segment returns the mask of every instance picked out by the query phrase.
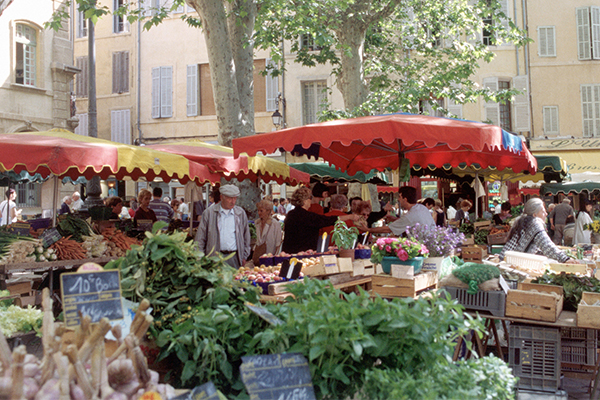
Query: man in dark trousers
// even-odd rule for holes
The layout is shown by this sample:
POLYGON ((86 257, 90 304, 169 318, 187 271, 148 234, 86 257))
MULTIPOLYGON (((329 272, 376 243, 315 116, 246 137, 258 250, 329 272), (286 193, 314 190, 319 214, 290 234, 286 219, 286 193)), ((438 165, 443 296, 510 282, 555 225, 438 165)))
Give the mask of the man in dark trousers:
POLYGON ((564 229, 567 222, 566 221, 568 216, 571 215, 575 217, 573 208, 570 204, 570 199, 565 197, 560 204, 556 206, 550 215, 551 227, 554 231, 554 235, 553 239, 554 243, 558 245, 562 245, 563 239, 564 229))

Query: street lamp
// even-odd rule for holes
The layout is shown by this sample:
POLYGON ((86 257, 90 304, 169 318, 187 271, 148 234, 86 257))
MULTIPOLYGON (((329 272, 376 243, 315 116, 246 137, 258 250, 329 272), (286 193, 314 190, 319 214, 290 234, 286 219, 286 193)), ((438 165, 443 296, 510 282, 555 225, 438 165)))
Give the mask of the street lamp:
POLYGON ((286 101, 283 97, 281 92, 279 92, 278 95, 275 100, 276 102, 276 109, 272 115, 272 119, 273 123, 276 128, 276 130, 280 128, 281 127, 285 128, 286 125, 285 120, 285 113, 286 101), (279 111, 279 104, 281 102, 282 106, 283 116, 279 111))

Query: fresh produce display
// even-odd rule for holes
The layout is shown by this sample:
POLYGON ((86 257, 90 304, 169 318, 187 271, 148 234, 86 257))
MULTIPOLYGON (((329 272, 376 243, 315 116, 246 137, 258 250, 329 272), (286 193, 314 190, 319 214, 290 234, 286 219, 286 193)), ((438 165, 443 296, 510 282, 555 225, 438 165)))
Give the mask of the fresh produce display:
POLYGON ((86 253, 86 258, 94 258, 103 257, 107 251, 108 247, 103 235, 98 235, 93 233, 87 237, 86 235, 82 236, 83 241, 82 246, 86 253))
POLYGON ((61 219, 57 226, 57 230, 60 232, 63 237, 69 237, 78 242, 83 242, 83 236, 89 236, 93 233, 93 229, 89 223, 86 220, 69 215, 70 214, 65 214, 61 219))
POLYGON ((56 254, 54 249, 53 248, 49 248, 45 249, 41 244, 37 246, 36 246, 34 251, 35 261, 43 262, 44 261, 53 261, 57 260, 57 254, 56 254))
POLYGON ((120 257, 124 256, 127 250, 130 250, 132 245, 139 245, 140 241, 137 239, 126 235, 122 232, 113 227, 102 229, 101 235, 105 238, 108 248, 107 256, 120 257))
POLYGON ((475 294, 479 291, 478 285, 482 283, 500 276, 500 270, 496 266, 471 262, 467 262, 452 271, 452 274, 461 281, 469 286, 467 293, 471 294, 475 294))
POLYGON ((490 233, 490 230, 486 229, 479 229, 474 232, 474 243, 476 244, 487 245, 487 238, 490 233))
POLYGON ((261 283, 268 282, 276 282, 284 280, 279 275, 281 265, 276 266, 263 266, 251 268, 249 267, 240 267, 237 274, 235 276, 236 280, 261 283))
POLYGON ((112 328, 112 332, 120 344, 119 348, 108 360, 105 354, 104 337, 111 327, 106 318, 93 325, 89 316, 83 317, 81 324, 74 333, 75 339, 64 339, 65 327, 60 323, 54 323, 50 291, 46 288, 43 292, 43 331, 42 340, 44 353, 42 360, 26 352, 26 348, 23 344, 11 352, 4 335, 0 333, 0 390, 1 398, 36 400, 49 399, 72 400, 95 399, 107 399, 118 400, 137 399, 147 391, 154 391, 166 399, 174 396, 175 392, 172 386, 158 383, 159 373, 150 370, 139 346, 139 341, 145 334, 153 319, 142 310, 138 310, 131 327, 131 333, 122 339, 120 327, 112 328))
POLYGON ((254 332, 260 331, 266 322, 245 308, 244 302, 259 303, 259 289, 242 281, 237 281, 233 278, 237 271, 224 262, 219 255, 209 257, 199 252, 195 242, 186 240, 188 235, 182 231, 170 234, 159 232, 163 224, 155 223, 152 232, 146 232, 146 238, 141 246, 128 251, 125 257, 109 262, 104 269, 117 268, 121 269, 123 296, 136 302, 143 298, 148 298, 157 317, 155 324, 150 331, 160 351, 158 360, 171 360, 170 377, 182 387, 192 387, 212 380, 219 389, 232 393, 241 393, 243 386, 238 374, 242 356, 249 353, 248 343, 254 332))
POLYGON ((36 261, 35 253, 36 249, 40 244, 40 240, 25 236, 20 236, 4 231, 0 231, 0 264, 17 263, 31 261, 36 261))
POLYGON ((70 239, 70 236, 59 239, 48 248, 52 249, 56 254, 58 260, 71 260, 86 259, 87 257, 86 252, 80 243, 74 240, 70 239))
POLYGON ((600 280, 594 277, 581 276, 564 272, 558 273, 554 273, 548 271, 541 276, 532 280, 532 283, 555 285, 562 286, 564 293, 564 299, 563 310, 576 311, 583 292, 595 292, 600 293, 600 280))
MULTIPOLYGON (((37 330, 41 327, 42 319, 42 312, 32 306, 28 306, 24 308, 14 305, 12 299, 8 299, 0 301, 0 330, 4 336, 11 337, 18 333, 26 333, 33 330, 37 330)), ((6 296, 10 295, 10 291, 0 291, 0 297, 6 296)))

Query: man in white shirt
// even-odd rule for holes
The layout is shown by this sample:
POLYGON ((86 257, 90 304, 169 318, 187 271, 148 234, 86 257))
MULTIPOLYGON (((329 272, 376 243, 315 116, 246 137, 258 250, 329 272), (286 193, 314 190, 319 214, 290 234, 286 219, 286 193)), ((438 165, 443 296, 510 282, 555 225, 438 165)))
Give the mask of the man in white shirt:
POLYGON ((429 210, 426 206, 417 203, 416 188, 409 186, 404 186, 399 188, 399 201, 400 207, 407 211, 402 214, 402 216, 387 226, 368 228, 368 232, 373 233, 392 233, 397 236, 401 236, 408 228, 413 226, 418 223, 422 225, 429 225, 434 226, 435 222, 433 219, 429 210))
POLYGON ((493 200, 493 206, 492 210, 494 214, 500 214, 501 212, 501 206, 497 200, 493 200))
POLYGON ((72 194, 72 202, 70 206, 71 208, 72 213, 81 209, 84 203, 82 199, 80 197, 80 193, 76 191, 72 194))

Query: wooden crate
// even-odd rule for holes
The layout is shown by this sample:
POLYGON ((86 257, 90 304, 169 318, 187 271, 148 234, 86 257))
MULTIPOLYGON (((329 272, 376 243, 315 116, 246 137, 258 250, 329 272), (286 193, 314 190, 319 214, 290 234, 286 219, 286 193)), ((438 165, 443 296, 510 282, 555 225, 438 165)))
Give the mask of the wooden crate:
POLYGON ((304 266, 302 270, 305 276, 321 276, 335 274, 339 273, 338 260, 336 256, 332 255, 320 256, 318 263, 310 266, 304 266))
POLYGON ((600 293, 588 292, 583 292, 582 295, 581 301, 578 306, 576 317, 576 323, 578 327, 596 329, 600 329, 600 305, 593 305, 600 300, 600 293))
POLYGON ((32 281, 28 280, 22 280, 24 281, 11 282, 7 281, 6 285, 6 289, 10 292, 11 295, 30 295, 32 291, 32 281))
POLYGON ((543 321, 555 322, 562 311, 564 298, 562 286, 526 283, 520 283, 517 290, 509 290, 506 299, 506 304, 505 315, 512 317, 543 321), (560 297, 556 297, 549 293, 557 293, 560 297))
POLYGON ((380 295, 382 297, 415 297, 422 292, 428 289, 434 289, 437 284, 437 272, 431 271, 415 275, 412 279, 396 278, 386 274, 378 274, 372 276, 372 293, 380 295))
POLYGON ((588 274, 587 264, 576 264, 556 263, 549 263, 549 268, 556 272, 577 273, 584 274, 588 274))
POLYGON ((487 256, 487 252, 484 248, 476 246, 469 246, 465 247, 462 247, 461 251, 462 259, 465 261, 480 262, 487 256))
POLYGON ((482 221, 474 222, 474 226, 475 230, 482 229, 491 229, 492 221, 488 220, 489 221, 482 221))

